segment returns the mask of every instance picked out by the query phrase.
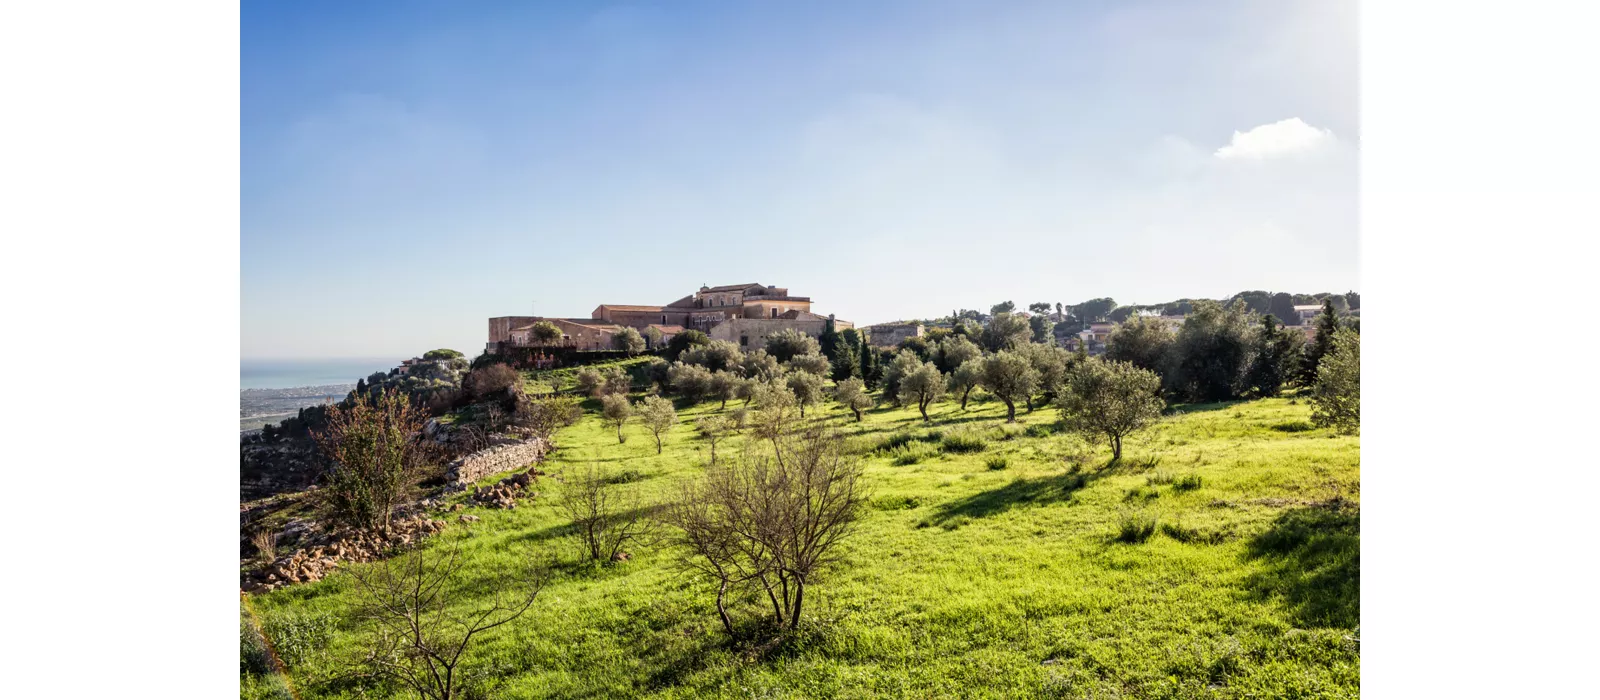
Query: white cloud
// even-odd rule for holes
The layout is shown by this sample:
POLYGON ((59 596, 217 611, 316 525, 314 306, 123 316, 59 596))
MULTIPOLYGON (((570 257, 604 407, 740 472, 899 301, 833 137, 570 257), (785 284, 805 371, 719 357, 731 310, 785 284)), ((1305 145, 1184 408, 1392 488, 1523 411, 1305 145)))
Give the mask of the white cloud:
POLYGON ((1269 124, 1261 125, 1244 132, 1234 132, 1232 139, 1228 145, 1218 149, 1214 154, 1218 159, 1259 160, 1304 154, 1321 150, 1332 143, 1336 139, 1329 129, 1313 127, 1296 117, 1269 124))

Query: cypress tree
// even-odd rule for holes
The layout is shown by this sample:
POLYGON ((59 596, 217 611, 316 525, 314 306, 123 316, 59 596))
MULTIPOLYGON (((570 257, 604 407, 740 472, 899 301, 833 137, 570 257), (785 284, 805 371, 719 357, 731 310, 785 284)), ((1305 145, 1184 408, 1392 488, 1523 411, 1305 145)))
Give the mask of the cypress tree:
POLYGON ((863 346, 861 353, 861 376, 868 390, 877 390, 879 382, 878 359, 876 349, 870 346, 863 346))

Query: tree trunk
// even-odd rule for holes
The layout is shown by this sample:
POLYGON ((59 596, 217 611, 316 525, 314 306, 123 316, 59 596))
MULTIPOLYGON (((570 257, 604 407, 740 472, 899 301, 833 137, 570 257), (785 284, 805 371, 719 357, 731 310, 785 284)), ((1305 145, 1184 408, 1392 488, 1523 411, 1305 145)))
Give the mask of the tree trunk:
POLYGON ((965 411, 967 409, 968 399, 970 394, 971 388, 970 386, 963 391, 961 401, 961 410, 965 411))
POLYGON ((1007 423, 1015 423, 1015 409, 1014 402, 1008 398, 1004 399, 1007 407, 1007 423))
POLYGON ((859 423, 863 420, 863 416, 861 410, 857 408, 851 407, 856 419, 859 423))
POLYGON ((1033 403, 1031 394, 1025 398, 1026 406, 1027 413, 1031 414, 1034 409, 1033 403))
POLYGON ((796 589, 790 624, 790 629, 797 629, 800 622, 805 585, 803 577, 798 577, 796 583, 796 589))
POLYGON ((622 433, 622 425, 619 423, 617 427, 617 435, 619 442, 619 444, 623 444, 624 440, 622 433))
POLYGON ((725 410, 727 402, 727 398, 723 397, 721 401, 721 406, 720 404, 719 410, 725 410))
POLYGON ((768 581, 765 574, 761 574, 759 577, 764 589, 768 596, 774 611, 775 621, 781 625, 783 621, 783 616, 780 604, 773 590, 773 586, 768 581))
POLYGON ((725 607, 725 595, 728 585, 728 581, 724 578, 720 584, 716 603, 719 616, 726 631, 730 637, 734 636, 734 631, 731 619, 725 607))
POLYGON ((1113 452, 1114 454, 1113 461, 1119 461, 1121 456, 1122 447, 1121 436, 1113 436, 1112 439, 1113 452))
POLYGON ((662 453, 662 443, 659 432, 655 435, 656 440, 658 449, 658 455, 662 453))
POLYGON ((800 411, 800 415, 803 419, 805 416, 805 403, 801 401, 799 405, 800 411))
POLYGON ((926 409, 927 405, 927 400, 919 400, 919 410, 925 422, 931 422, 926 409))

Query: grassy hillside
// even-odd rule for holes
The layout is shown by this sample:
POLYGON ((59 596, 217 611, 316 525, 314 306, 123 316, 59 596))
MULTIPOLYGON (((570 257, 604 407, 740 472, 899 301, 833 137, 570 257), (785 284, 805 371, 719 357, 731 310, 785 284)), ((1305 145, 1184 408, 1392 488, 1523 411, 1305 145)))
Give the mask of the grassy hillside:
MULTIPOLYGON (((564 521, 546 502, 510 510, 468 509, 482 522, 452 526, 446 538, 459 538, 470 575, 486 576, 521 557, 556 554, 565 561, 530 612, 473 650, 471 666, 505 698, 1234 697, 1356 697, 1359 693, 1359 438, 1309 428, 1309 406, 1274 399, 1236 404, 1188 406, 1128 442, 1122 462, 1107 466, 1109 452, 1050 431, 1056 412, 1040 409, 1003 428, 1004 406, 997 402, 935 405, 932 425, 924 425, 914 408, 872 410, 861 425, 836 405, 807 415, 839 426, 859 451, 900 432, 913 437, 894 454, 865 453, 871 506, 844 550, 843 563, 809 590, 805 632, 774 649, 728 643, 713 612, 711 587, 674 566, 674 553, 662 546, 635 549, 633 560, 608 568, 582 567, 564 521), (955 430, 980 431, 987 448, 965 454, 940 454, 935 438, 955 430), (1154 519, 1155 534, 1140 542, 1121 533, 1154 519)), ((352 681, 331 680, 360 654, 360 632, 349 619, 357 592, 346 574, 250 598, 251 606, 288 662, 301 697, 387 697, 352 681)), ((649 433, 635 426, 622 446, 592 412, 558 437, 563 448, 545 470, 591 461, 634 479, 623 487, 658 500, 701 470, 708 453, 688 423, 716 409, 714 404, 685 409, 659 457, 649 433)), ((745 620, 763 613, 753 600, 736 609, 745 620)), ((273 696, 252 676, 244 694, 273 696)), ((717 452, 736 453, 739 439, 717 452)))

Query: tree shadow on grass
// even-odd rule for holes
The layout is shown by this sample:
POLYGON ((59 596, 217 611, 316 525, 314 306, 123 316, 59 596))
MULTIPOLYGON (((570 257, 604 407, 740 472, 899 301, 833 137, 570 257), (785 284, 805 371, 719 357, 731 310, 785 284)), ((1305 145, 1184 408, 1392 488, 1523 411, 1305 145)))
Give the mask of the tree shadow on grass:
POLYGON ((1221 410, 1237 406, 1247 402, 1242 400, 1229 401, 1198 403, 1172 404, 1164 411, 1164 415, 1171 416, 1221 410))
POLYGON ((1019 478, 1001 487, 942 504, 930 518, 931 524, 939 525, 962 518, 975 518, 992 516, 1023 504, 1042 505, 1068 500, 1078 491, 1099 479, 1122 472, 1124 463, 1113 462, 1094 472, 1066 473, 1034 478, 1019 478))
POLYGON ((1359 625, 1360 601, 1360 518, 1359 505, 1337 500, 1286 511, 1275 520, 1268 531, 1255 537, 1248 545, 1247 558, 1266 562, 1266 569, 1248 578, 1247 585, 1255 595, 1264 598, 1280 598, 1290 605, 1295 623, 1307 626, 1354 628, 1359 625))

